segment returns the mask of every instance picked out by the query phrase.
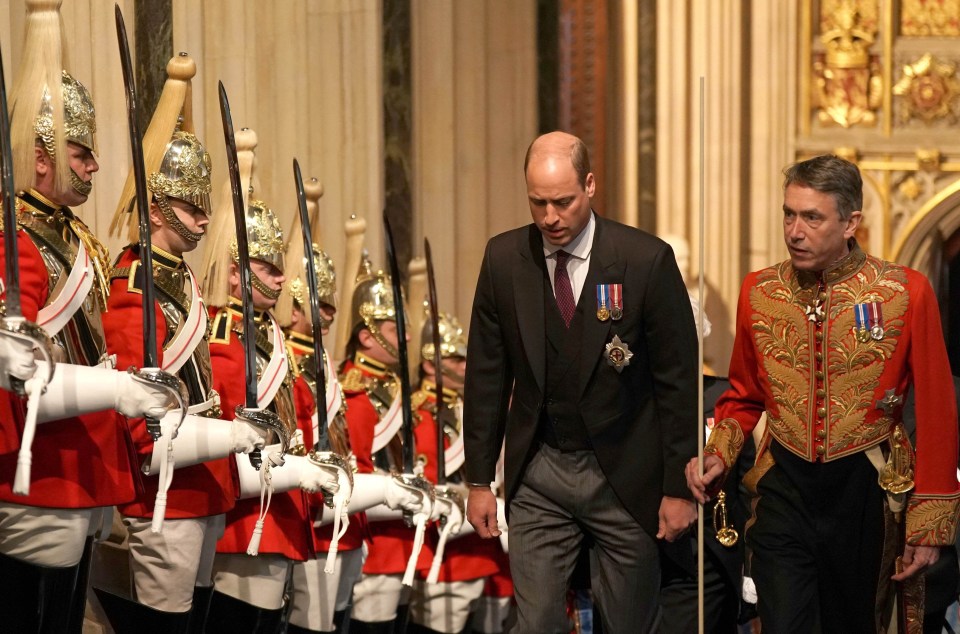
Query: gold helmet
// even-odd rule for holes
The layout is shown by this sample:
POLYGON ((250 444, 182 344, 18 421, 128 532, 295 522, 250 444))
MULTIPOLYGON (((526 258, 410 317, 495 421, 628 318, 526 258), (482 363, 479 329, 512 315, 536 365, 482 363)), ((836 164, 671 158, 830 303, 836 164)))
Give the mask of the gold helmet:
MULTIPOLYGON (((284 271, 284 245, 282 231, 276 217, 267 204, 252 195, 252 188, 256 187, 255 160, 254 150, 257 144, 257 135, 251 130, 245 128, 238 131, 235 136, 242 189, 247 192, 245 221, 250 257, 267 262, 284 271)), ((202 268, 205 274, 202 290, 207 303, 212 306, 223 306, 227 303, 230 287, 230 262, 238 262, 238 248, 230 182, 228 178, 224 185, 220 204, 213 216, 203 260, 202 268)), ((276 299, 280 292, 268 287, 254 274, 252 280, 253 286, 266 296, 276 299)))
MULTIPOLYGON (((439 315, 438 324, 440 335, 441 358, 459 357, 465 358, 467 350, 467 339, 462 326, 457 318, 451 314, 441 311, 439 315)), ((434 362, 433 328, 429 308, 425 305, 426 316, 421 333, 421 359, 434 362)))
POLYGON ((372 266, 367 252, 364 250, 352 298, 351 315, 351 328, 355 329, 361 325, 367 328, 376 341, 396 359, 399 355, 398 350, 383 337, 377 322, 388 321, 396 321, 396 312, 390 276, 381 271, 372 272, 372 266))
MULTIPOLYGON (((297 236, 293 235, 291 244, 287 252, 287 260, 290 264, 286 272, 287 281, 284 286, 274 314, 285 328, 291 324, 293 308, 297 308, 303 312, 308 321, 312 321, 312 317, 306 270, 308 259, 300 255, 303 251, 301 239, 299 248, 295 248, 297 236)), ((314 243, 312 247, 319 302, 337 309, 336 277, 334 264, 331 258, 314 243)), ((321 327, 327 327, 331 325, 321 317, 321 327)))
POLYGON ((34 186, 36 176, 34 148, 37 142, 41 143, 55 166, 55 189, 63 191, 67 182, 80 194, 88 196, 92 188, 92 181, 83 181, 70 167, 68 161, 57 159, 66 156, 66 143, 71 142, 96 152, 95 134, 96 130, 95 111, 90 92, 68 72, 65 61, 67 57, 63 37, 64 28, 60 11, 61 0, 28 0, 21 70, 13 87, 9 106, 11 114, 11 139, 15 160, 14 171, 17 190, 25 190, 34 186))
MULTIPOLYGON (((284 271, 284 254, 285 248, 282 230, 275 214, 264 201, 250 197, 247 207, 245 218, 249 257, 266 262, 275 266, 279 271, 284 271)), ((230 244, 230 253, 233 261, 239 263, 239 255, 237 241, 235 237, 230 244)))
MULTIPOLYGON (((147 186, 166 222, 180 235, 190 242, 198 242, 205 234, 190 231, 177 217, 169 202, 169 198, 177 198, 193 205, 209 216, 213 210, 210 202, 211 180, 211 158, 193 131, 191 92, 191 79, 196 75, 196 63, 185 53, 181 52, 169 61, 166 68, 167 78, 157 106, 143 139, 144 167, 147 174, 147 186)), ((111 232, 117 235, 124 225, 128 225, 128 238, 131 243, 137 241, 139 232, 139 211, 136 207, 134 174, 130 170, 111 227, 111 232)))

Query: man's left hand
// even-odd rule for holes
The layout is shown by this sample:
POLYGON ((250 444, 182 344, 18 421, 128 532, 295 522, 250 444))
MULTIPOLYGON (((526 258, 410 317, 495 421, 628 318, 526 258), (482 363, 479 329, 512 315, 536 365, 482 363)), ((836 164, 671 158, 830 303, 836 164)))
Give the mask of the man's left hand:
POLYGON ((893 575, 891 578, 896 581, 903 581, 915 575, 924 571, 937 562, 940 556, 940 546, 914 546, 906 544, 902 558, 903 570, 898 574, 893 575))
POLYGON ((697 509, 694 501, 679 498, 663 496, 659 510, 659 526, 656 538, 672 542, 685 533, 697 521, 697 509))

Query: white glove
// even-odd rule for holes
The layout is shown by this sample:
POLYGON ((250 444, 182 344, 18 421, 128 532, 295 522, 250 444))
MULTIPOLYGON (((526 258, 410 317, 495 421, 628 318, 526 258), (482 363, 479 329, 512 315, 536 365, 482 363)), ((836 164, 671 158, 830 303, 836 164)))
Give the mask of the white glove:
POLYGON ((84 414, 114 409, 128 417, 150 416, 161 419, 174 404, 167 390, 138 382, 126 371, 59 363, 50 382, 40 400, 38 412, 38 422, 47 422, 84 414))
POLYGON ((415 514, 420 513, 424 510, 424 506, 430 506, 424 504, 424 496, 398 483, 395 478, 389 477, 385 485, 383 502, 391 509, 406 511, 415 514))
POLYGON ((11 378, 25 381, 33 376, 36 366, 32 342, 22 337, 15 336, 8 332, 0 330, 0 388, 11 390, 11 378))
POLYGON ((133 375, 128 372, 117 372, 117 390, 114 409, 128 418, 146 417, 161 418, 176 404, 169 391, 163 388, 135 380, 133 375))
POLYGON ((242 416, 239 415, 231 421, 231 435, 232 453, 238 453, 247 454, 264 448, 268 435, 268 431, 257 426, 242 416))

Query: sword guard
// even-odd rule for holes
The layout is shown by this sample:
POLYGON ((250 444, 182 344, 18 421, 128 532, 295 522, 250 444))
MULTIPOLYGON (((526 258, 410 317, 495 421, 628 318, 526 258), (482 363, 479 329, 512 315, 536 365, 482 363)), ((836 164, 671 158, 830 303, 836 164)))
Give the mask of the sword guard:
MULTIPOLYGON (((311 464, 321 467, 329 467, 337 469, 338 475, 338 481, 345 477, 352 492, 354 484, 353 471, 348 461, 338 454, 328 451, 322 451, 312 450, 306 455, 311 464)), ((325 505, 329 508, 334 509, 334 496, 325 494, 323 497, 325 505)))
MULTIPOLYGON (((421 496, 423 503, 423 508, 421 512, 429 516, 432 512, 433 505, 435 501, 436 491, 432 484, 421 475, 409 473, 395 473, 391 475, 397 484, 421 496)), ((404 522, 409 527, 413 527, 415 524, 413 512, 404 509, 403 514, 404 522)))
MULTIPOLYGON (((167 391, 176 403, 179 411, 180 418, 173 432, 174 438, 179 427, 185 419, 189 397, 186 386, 178 377, 158 368, 142 368, 138 371, 130 367, 129 372, 135 381, 167 391)), ((159 420, 148 416, 145 420, 147 428, 154 442, 158 441, 162 434, 159 420)))
MULTIPOLYGON (((273 432, 278 436, 280 447, 280 457, 281 461, 289 446, 291 435, 287 427, 275 412, 259 408, 248 408, 238 405, 235 409, 235 415, 243 418, 248 422, 268 432, 273 432)), ((250 462, 254 469, 259 471, 262 466, 262 454, 260 450, 256 450, 248 454, 250 462)))
MULTIPOLYGON (((46 377, 42 380, 43 391, 48 383, 52 380, 55 366, 54 355, 54 345, 52 340, 40 326, 21 317, 3 317, 0 321, 0 333, 30 344, 41 356, 40 360, 46 369, 46 377)), ((11 386, 17 394, 22 396, 26 395, 25 381, 15 377, 11 377, 11 386)))

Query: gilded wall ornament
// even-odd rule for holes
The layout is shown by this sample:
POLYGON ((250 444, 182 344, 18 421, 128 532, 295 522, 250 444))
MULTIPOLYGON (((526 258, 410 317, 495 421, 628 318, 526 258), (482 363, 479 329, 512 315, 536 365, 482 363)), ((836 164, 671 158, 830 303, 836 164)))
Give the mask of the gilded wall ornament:
POLYGON ((960 0, 902 0, 900 11, 900 31, 902 35, 911 37, 920 36, 960 36, 960 0))
POLYGON ((854 126, 874 126, 877 120, 877 110, 882 102, 882 81, 880 64, 869 52, 876 38, 876 2, 858 2, 854 0, 824 0, 821 6, 821 41, 824 46, 824 51, 813 64, 818 120, 823 125, 837 125, 847 128, 854 126))
POLYGON ((912 63, 905 65, 902 70, 902 76, 893 88, 894 95, 901 98, 897 100, 897 110, 899 122, 905 123, 913 119, 920 119, 925 123, 929 124, 939 119, 946 119, 950 122, 957 121, 958 98, 960 91, 960 82, 957 77, 955 65, 938 60, 928 53, 912 63))

